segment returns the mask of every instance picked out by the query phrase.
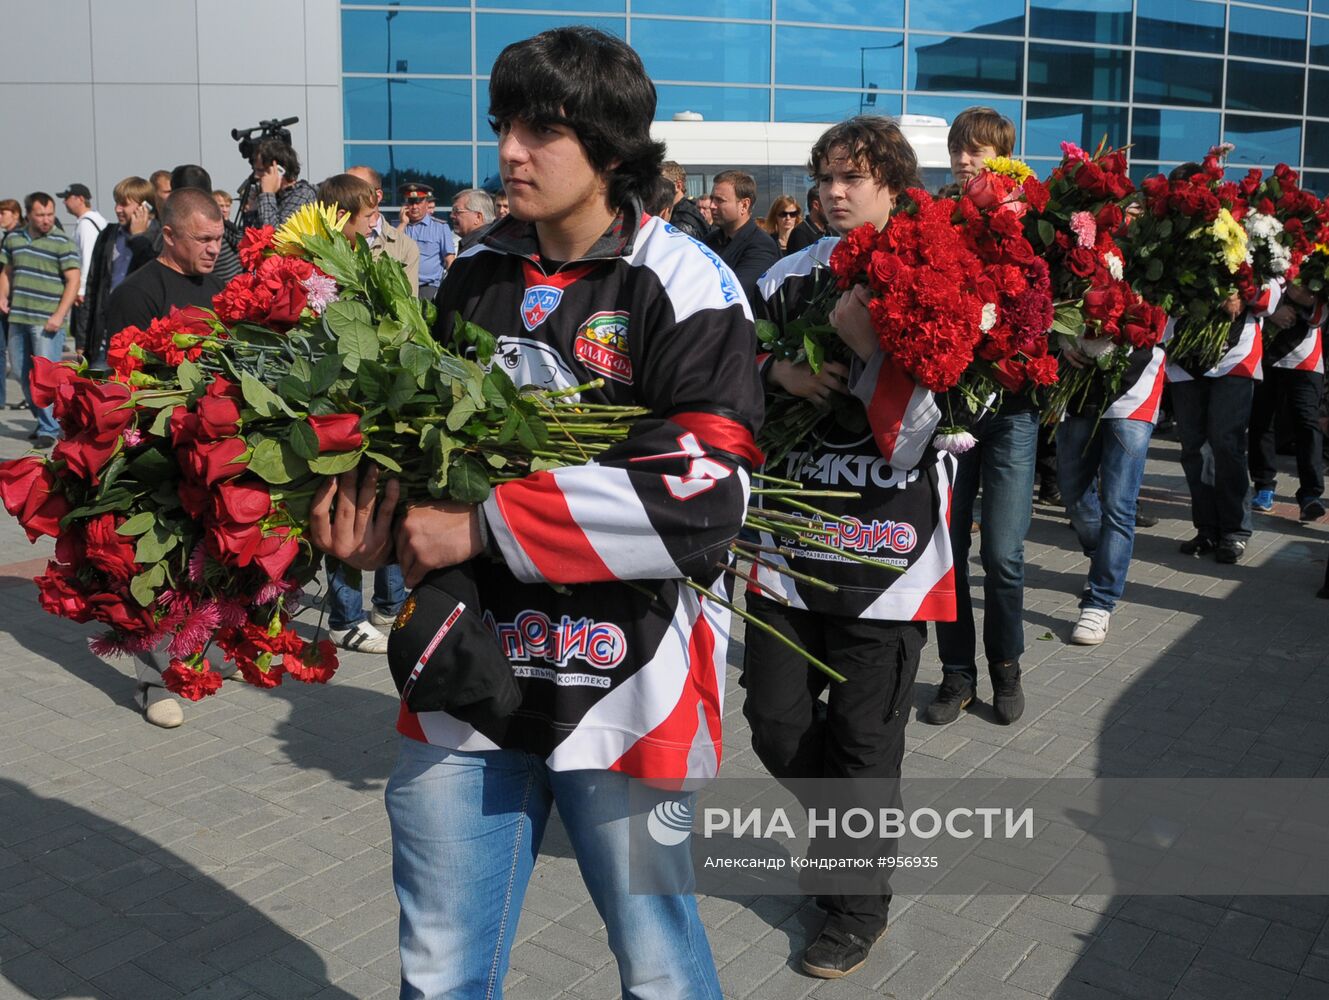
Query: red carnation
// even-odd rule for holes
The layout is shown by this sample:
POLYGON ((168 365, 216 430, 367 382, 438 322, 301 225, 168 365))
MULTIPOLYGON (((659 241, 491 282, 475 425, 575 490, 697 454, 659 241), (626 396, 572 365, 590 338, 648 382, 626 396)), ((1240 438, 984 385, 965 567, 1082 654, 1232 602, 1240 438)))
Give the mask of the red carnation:
POLYGON ((163 682, 167 689, 180 696, 191 701, 197 701, 218 691, 223 686, 223 678, 209 667, 207 662, 203 661, 200 668, 195 668, 182 659, 172 659, 169 668, 162 673, 163 682))
POLYGON ((283 665, 288 673, 297 680, 306 683, 325 683, 331 679, 339 665, 337 647, 327 638, 306 645, 298 657, 286 656, 283 660, 283 665))
POLYGON ((264 252, 271 247, 274 231, 272 226, 265 225, 257 228, 247 228, 238 248, 238 256, 246 270, 253 271, 263 259, 264 252))

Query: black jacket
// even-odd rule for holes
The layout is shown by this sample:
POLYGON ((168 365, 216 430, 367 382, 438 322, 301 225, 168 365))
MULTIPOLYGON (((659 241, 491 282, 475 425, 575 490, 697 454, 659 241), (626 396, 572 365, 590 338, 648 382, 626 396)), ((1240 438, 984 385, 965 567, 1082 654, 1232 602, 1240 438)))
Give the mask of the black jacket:
MULTIPOLYGON (((88 357, 96 359, 104 354, 107 340, 106 311, 111 292, 111 273, 114 245, 121 226, 117 223, 110 223, 103 228, 95 243, 85 293, 85 307, 88 317, 86 351, 88 357)), ((130 260, 127 276, 157 257, 161 248, 160 227, 155 219, 149 223, 149 229, 142 234, 128 237, 127 244, 130 260)))
POLYGON ((670 224, 685 233, 699 240, 704 240, 711 228, 705 221, 696 206, 695 202, 687 198, 683 198, 673 207, 670 219, 670 224))
POLYGON ((757 226, 756 221, 751 219, 731 237, 727 237, 722 229, 718 228, 707 237, 705 244, 711 249, 734 271, 754 313, 758 315, 760 298, 757 288, 757 280, 782 256, 775 240, 757 226))
POLYGON ((791 233, 787 242, 785 250, 785 256, 791 255, 815 243, 828 234, 824 231, 817 229, 809 219, 805 217, 791 233))

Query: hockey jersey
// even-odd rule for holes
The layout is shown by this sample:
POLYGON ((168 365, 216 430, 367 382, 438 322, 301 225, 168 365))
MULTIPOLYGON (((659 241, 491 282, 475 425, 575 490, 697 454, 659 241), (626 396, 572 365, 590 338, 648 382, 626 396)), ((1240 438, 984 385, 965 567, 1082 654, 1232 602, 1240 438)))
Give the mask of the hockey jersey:
POLYGON ((1298 310, 1297 320, 1287 330, 1277 331, 1266 337, 1264 360, 1266 366, 1283 369, 1324 373, 1323 340, 1323 326, 1329 315, 1329 309, 1323 301, 1318 301, 1312 310, 1298 310))
POLYGON ((510 660, 523 697, 518 710, 500 724, 480 731, 443 712, 399 712, 398 730, 409 737, 464 750, 516 748, 539 756, 554 770, 609 769, 650 780, 694 783, 714 776, 719 764, 729 613, 682 584, 686 576, 714 585, 746 511, 750 469, 761 460, 753 439, 763 414, 760 383, 750 364, 756 339, 748 304, 732 272, 699 242, 632 205, 584 258, 558 265, 542 262, 533 226, 508 216, 456 260, 438 294, 436 336, 450 340, 456 315, 477 324, 498 338, 493 360, 519 384, 565 389, 603 378, 604 386, 581 394, 584 402, 642 406, 650 411, 626 440, 586 465, 541 472, 497 486, 482 508, 491 548, 500 558, 479 558, 475 568, 484 617, 510 660))
POLYGON ((1255 300, 1247 304, 1244 312, 1232 322, 1227 351, 1214 366, 1205 371, 1194 371, 1169 358, 1166 367, 1167 381, 1184 382, 1199 377, 1217 378, 1228 375, 1262 380, 1263 335, 1261 321, 1276 310, 1281 299, 1281 287, 1275 282, 1264 284, 1255 300))
MULTIPOLYGON (((837 423, 812 450, 792 450, 770 474, 799 482, 808 489, 858 492, 858 499, 815 498, 808 501, 834 518, 823 522, 819 541, 835 550, 860 554, 893 565, 899 573, 864 564, 818 546, 804 545, 764 533, 762 544, 782 547, 788 554, 762 553, 762 560, 817 578, 840 588, 833 593, 758 564, 756 578, 761 587, 788 600, 792 606, 823 613, 878 620, 909 621, 949 621, 955 618, 954 566, 949 531, 950 496, 955 470, 955 458, 930 447, 941 415, 932 395, 879 351, 868 362, 851 365, 850 392, 862 403, 866 420, 861 431, 837 423)), ((783 259, 759 280, 758 286, 769 316, 794 318, 823 282, 833 280, 826 266, 838 238, 830 237, 783 259), (781 296, 783 309, 771 306, 781 296)), ((762 506, 789 510, 761 496, 762 506)))

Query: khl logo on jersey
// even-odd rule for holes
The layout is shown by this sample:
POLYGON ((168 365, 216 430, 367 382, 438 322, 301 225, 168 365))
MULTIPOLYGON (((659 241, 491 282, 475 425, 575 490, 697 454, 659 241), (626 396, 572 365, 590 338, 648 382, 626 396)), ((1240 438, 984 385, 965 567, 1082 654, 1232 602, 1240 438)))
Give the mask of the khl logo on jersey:
POLYGON ((521 311, 522 320, 527 330, 532 331, 542 323, 558 306, 563 295, 563 290, 552 286, 544 285, 536 285, 527 289, 522 302, 521 311))

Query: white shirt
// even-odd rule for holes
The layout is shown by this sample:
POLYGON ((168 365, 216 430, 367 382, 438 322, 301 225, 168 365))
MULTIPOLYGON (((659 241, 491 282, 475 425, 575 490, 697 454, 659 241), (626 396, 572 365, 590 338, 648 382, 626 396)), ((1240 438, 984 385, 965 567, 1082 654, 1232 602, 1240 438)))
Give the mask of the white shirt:
POLYGON ((99 234, 106 225, 106 219, 94 210, 89 210, 76 221, 73 237, 80 254, 81 264, 79 295, 85 295, 91 266, 94 247, 99 234))

